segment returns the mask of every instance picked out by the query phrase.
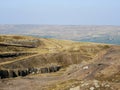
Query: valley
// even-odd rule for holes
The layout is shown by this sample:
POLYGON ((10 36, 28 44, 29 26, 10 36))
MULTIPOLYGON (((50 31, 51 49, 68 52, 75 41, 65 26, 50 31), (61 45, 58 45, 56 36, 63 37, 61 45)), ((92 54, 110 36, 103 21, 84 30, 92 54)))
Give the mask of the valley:
POLYGON ((6 34, 24 35, 36 37, 43 38, 52 38, 64 40, 71 40, 81 42, 89 42, 104 43, 111 44, 120 45, 120 26, 104 25, 99 26, 95 25, 33 25, 27 24, 29 25, 20 24, 22 25, 0 25, 0 34, 4 34, 8 35, 6 34))

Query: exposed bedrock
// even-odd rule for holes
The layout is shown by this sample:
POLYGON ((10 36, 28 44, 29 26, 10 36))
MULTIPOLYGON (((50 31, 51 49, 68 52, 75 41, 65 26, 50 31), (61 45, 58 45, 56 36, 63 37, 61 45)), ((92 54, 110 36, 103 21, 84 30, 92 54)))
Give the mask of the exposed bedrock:
POLYGON ((19 53, 16 52, 14 53, 4 53, 0 54, 0 58, 4 58, 15 57, 23 55, 27 55, 34 54, 34 53, 20 52, 21 53, 17 52, 19 53))
POLYGON ((18 70, 20 69, 15 70, 17 69, 9 70, 0 70, 0 77, 1 79, 8 78, 12 78, 20 76, 26 76, 30 74, 34 74, 43 73, 47 73, 56 72, 60 70, 61 68, 61 66, 50 66, 52 67, 38 68, 34 68, 22 69, 18 70))

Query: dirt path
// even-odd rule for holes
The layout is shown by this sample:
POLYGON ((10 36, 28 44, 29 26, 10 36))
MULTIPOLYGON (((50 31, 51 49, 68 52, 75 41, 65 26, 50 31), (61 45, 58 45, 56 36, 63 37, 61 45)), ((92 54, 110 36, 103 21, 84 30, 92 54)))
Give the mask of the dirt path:
POLYGON ((17 59, 11 60, 13 61, 8 61, 0 63, 0 65, 10 64, 11 63, 19 61, 33 57, 40 55, 40 53, 39 53, 37 54, 36 54, 24 57, 17 59))

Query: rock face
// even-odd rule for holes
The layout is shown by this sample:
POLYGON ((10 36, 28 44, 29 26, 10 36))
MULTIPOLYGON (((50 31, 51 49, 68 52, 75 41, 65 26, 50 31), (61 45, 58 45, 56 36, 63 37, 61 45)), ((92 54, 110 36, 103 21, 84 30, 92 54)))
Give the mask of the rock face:
POLYGON ((1 79, 8 78, 12 78, 20 76, 24 76, 23 77, 28 75, 31 74, 45 73, 57 72, 58 71, 61 69, 61 66, 50 66, 52 67, 38 68, 30 68, 22 70, 14 70, 16 69, 10 70, 0 70, 0 77, 1 79))
POLYGON ((0 58, 7 58, 11 57, 11 58, 24 55, 30 55, 32 53, 20 52, 22 53, 17 52, 19 53, 14 52, 16 53, 8 53, 0 54, 0 58))

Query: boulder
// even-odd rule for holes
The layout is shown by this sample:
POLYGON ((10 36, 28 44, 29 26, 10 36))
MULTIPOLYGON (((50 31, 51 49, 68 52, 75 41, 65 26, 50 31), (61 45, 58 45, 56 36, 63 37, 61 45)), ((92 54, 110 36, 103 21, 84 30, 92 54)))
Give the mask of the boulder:
POLYGON ((0 75, 1 79, 6 78, 10 77, 9 76, 9 74, 8 70, 0 70, 0 75))
POLYGON ((48 73, 49 71, 49 69, 47 68, 42 68, 40 69, 41 73, 48 73))

